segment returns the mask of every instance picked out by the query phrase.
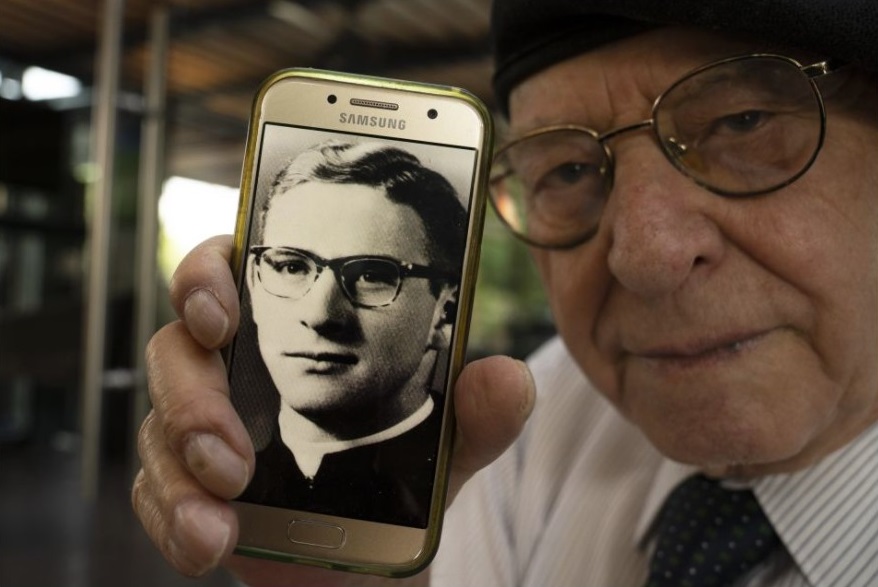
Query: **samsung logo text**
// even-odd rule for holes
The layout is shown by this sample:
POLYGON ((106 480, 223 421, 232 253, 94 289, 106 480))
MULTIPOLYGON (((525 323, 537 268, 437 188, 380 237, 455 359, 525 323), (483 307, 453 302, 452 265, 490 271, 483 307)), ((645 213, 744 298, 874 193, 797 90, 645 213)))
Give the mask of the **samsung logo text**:
POLYGON ((405 130, 406 126, 405 120, 401 119, 366 115, 349 113, 340 113, 339 118, 339 122, 343 124, 392 129, 405 130))

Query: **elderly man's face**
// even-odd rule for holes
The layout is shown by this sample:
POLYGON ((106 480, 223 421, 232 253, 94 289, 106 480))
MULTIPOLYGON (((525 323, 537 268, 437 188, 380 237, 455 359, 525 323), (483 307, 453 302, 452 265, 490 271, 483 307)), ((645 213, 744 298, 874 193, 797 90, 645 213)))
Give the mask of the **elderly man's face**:
MULTIPOLYGON (((426 278, 405 279, 397 299, 386 307, 355 307, 342 291, 331 269, 326 267, 306 295, 294 300, 269 294, 252 272, 250 286, 261 354, 285 404, 318 422, 329 415, 381 424, 380 417, 394 414, 401 402, 423 402, 424 389, 415 390, 420 397, 401 397, 408 382, 430 357, 425 353, 443 324, 441 312, 451 293, 446 286, 437 298, 426 278)), ((357 185, 307 183, 275 196, 266 215, 263 245, 303 249, 325 259, 362 255, 379 255, 417 264, 431 265, 423 222, 411 208, 389 201, 383 190, 357 185)), ((355 421, 352 428, 364 433, 355 421)))
MULTIPOLYGON (((813 167, 793 185, 764 196, 741 199, 724 198, 705 191, 674 169, 660 152, 649 132, 626 134, 610 141, 616 156, 615 183, 596 236, 584 245, 565 251, 534 250, 560 332, 575 359, 603 393, 668 456, 722 474, 748 475, 799 468, 838 448, 878 418, 878 130, 837 107, 829 99, 826 142, 813 167)), ((759 49, 687 30, 662 29, 563 62, 527 80, 513 93, 510 105, 513 130, 518 133, 554 123, 577 123, 602 131, 648 118, 653 99, 686 71, 713 60, 759 49)))

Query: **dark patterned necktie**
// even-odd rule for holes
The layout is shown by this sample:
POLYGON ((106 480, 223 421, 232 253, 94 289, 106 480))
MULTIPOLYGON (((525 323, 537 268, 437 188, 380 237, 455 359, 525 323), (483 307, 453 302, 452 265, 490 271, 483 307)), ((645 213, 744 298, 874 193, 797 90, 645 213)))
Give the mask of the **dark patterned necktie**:
POLYGON ((751 490, 726 490, 716 481, 699 474, 686 479, 670 494, 658 518, 658 536, 650 567, 649 578, 645 587, 729 587, 763 560, 781 544, 751 490))

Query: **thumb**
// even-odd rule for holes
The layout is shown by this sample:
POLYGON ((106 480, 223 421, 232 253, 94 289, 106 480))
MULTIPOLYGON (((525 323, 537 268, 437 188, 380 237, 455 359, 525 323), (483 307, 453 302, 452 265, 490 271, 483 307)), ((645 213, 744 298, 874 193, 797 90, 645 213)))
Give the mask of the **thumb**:
POLYGON ((462 486, 479 470, 489 464, 502 454, 518 436, 531 412, 535 401, 534 381, 526 364, 508 357, 496 356, 475 361, 464 368, 455 384, 454 397, 457 422, 457 431, 449 483, 448 504, 452 501, 462 486))

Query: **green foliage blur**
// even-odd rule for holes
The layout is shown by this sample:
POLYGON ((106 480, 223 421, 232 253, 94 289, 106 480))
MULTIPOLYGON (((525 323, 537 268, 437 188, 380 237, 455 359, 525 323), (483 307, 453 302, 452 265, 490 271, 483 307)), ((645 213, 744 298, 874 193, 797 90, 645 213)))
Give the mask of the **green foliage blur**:
POLYGON ((486 212, 480 264, 469 339, 468 355, 472 358, 494 354, 505 354, 518 358, 523 358, 554 334, 551 316, 542 286, 528 248, 512 235, 489 206, 486 212))

